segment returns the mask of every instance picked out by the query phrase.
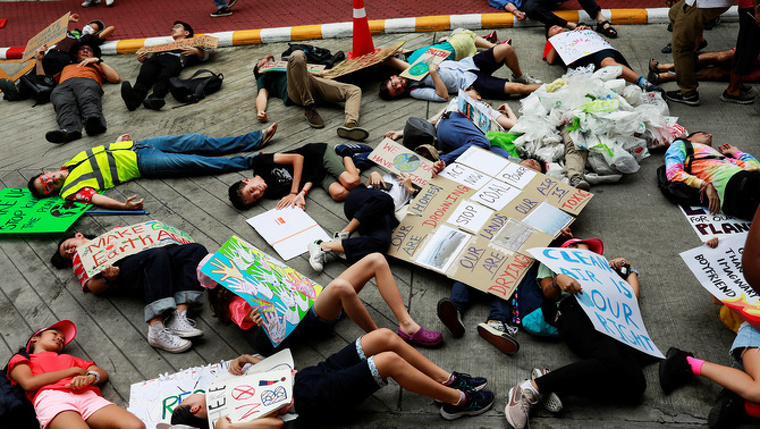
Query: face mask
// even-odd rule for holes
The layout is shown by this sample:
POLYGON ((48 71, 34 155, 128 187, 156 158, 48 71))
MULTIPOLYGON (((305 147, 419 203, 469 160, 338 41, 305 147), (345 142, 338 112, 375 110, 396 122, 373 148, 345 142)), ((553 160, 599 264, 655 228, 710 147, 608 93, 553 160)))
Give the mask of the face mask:
POLYGON ((95 31, 93 27, 88 24, 89 25, 84 26, 82 30, 82 33, 85 35, 91 35, 95 33, 95 31))

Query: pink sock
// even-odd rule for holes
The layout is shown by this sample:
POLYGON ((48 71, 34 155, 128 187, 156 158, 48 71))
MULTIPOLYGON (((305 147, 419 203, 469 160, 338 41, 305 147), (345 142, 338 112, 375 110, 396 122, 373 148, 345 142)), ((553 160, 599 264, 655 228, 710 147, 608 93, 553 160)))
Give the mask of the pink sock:
POLYGON ((462 405, 466 400, 466 396, 464 391, 459 391, 460 397, 459 401, 455 404, 453 405, 462 405))
POLYGON ((701 375, 701 371, 702 365, 706 362, 703 360, 697 359, 687 355, 686 360, 688 364, 689 364, 694 375, 701 375))
POLYGON ((446 381, 442 383, 444 386, 448 386, 454 382, 455 378, 454 374, 452 372, 449 377, 446 381))

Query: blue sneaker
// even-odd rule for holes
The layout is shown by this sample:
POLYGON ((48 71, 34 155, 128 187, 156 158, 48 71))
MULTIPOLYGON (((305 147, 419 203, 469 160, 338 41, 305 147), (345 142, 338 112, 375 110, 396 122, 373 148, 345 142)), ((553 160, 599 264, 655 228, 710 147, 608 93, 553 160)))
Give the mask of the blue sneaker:
POLYGON ((366 171, 372 168, 376 164, 368 159, 369 151, 364 153, 360 153, 354 156, 353 159, 354 164, 358 169, 362 171, 366 171))
POLYGON ((452 383, 446 386, 459 390, 467 392, 480 391, 487 386, 488 382, 486 378, 482 377, 472 377, 470 374, 455 372, 452 372, 454 379, 452 383))
POLYGON ((356 143, 349 144, 340 144, 335 146, 335 152, 339 155, 343 157, 352 157, 357 154, 364 153, 368 153, 373 151, 372 147, 366 144, 356 143))
POLYGON ((494 394, 489 391, 481 391, 479 392, 465 392, 466 399, 464 403, 460 405, 446 404, 441 407, 440 412, 443 417, 447 420, 454 420, 464 416, 469 416, 478 415, 486 412, 492 407, 494 400, 494 394))

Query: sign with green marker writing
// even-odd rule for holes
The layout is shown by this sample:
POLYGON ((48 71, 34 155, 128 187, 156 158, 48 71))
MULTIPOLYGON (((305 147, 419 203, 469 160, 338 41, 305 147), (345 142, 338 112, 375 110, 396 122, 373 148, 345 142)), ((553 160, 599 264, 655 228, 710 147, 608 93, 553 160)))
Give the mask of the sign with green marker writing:
POLYGON ((89 208, 90 204, 68 202, 59 197, 40 199, 33 197, 28 189, 5 188, 0 191, 0 233, 49 233, 64 232, 89 208))

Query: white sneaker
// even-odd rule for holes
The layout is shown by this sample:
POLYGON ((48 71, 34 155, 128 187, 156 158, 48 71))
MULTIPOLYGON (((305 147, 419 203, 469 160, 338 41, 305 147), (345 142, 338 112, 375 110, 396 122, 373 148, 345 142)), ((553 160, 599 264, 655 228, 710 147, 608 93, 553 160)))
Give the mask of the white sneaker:
POLYGON ((326 251, 322 250, 320 244, 322 240, 319 240, 306 245, 310 255, 309 262, 311 266, 317 273, 321 273, 323 271, 324 265, 326 262, 326 251))
POLYGON ((105 0, 105 3, 107 7, 108 7, 112 6, 115 0, 105 0))
POLYGON ((176 335, 182 338, 190 338, 199 337, 204 335, 203 331, 195 327, 195 322, 191 319, 187 318, 187 309, 180 312, 175 309, 166 321, 166 328, 172 331, 176 335))
POLYGON ((505 416, 510 425, 516 429, 522 429, 526 427, 532 406, 538 402, 538 395, 528 390, 523 390, 520 383, 511 388, 508 395, 508 403, 505 408, 505 416))
MULTIPOLYGON (((548 412, 553 413, 560 413, 563 409, 563 405, 559 397, 555 392, 552 392, 547 395, 543 394, 541 395, 541 399, 543 402, 543 406, 548 412)), ((531 373, 531 379, 534 380, 540 377, 549 373, 550 371, 544 367, 544 369, 534 368, 531 373)))
MULTIPOLYGON (((332 237, 333 241, 341 241, 349 238, 351 234, 348 232, 335 232, 332 237)), ((338 252, 334 252, 335 256, 340 259, 345 260, 347 260, 345 253, 338 252)))
POLYGON ((513 73, 512 76, 512 81, 516 83, 527 84, 525 85, 534 84, 542 84, 542 81, 538 79, 533 77, 527 73, 523 73, 523 75, 519 77, 516 77, 513 73))
POLYGON ((84 8, 86 8, 90 6, 100 4, 100 0, 86 0, 80 5, 84 8))
POLYGON ((181 338, 175 334, 169 329, 164 327, 163 323, 159 322, 149 326, 148 341, 151 346, 159 348, 171 353, 180 353, 189 349, 192 345, 191 341, 181 338))

